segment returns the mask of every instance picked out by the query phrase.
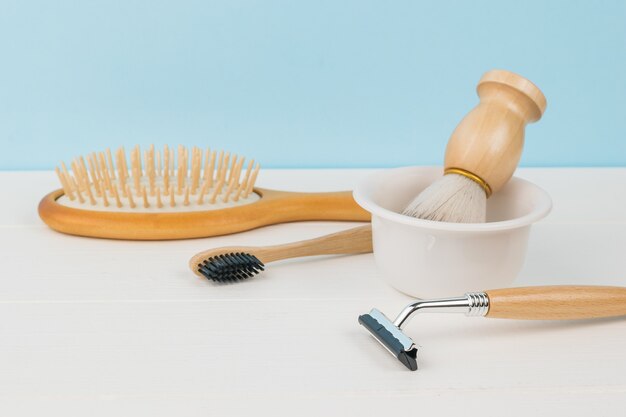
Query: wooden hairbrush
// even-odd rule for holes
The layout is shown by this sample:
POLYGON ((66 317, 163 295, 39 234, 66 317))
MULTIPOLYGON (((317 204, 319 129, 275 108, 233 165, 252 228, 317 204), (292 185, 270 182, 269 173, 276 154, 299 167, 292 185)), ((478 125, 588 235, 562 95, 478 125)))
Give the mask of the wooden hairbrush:
POLYGON ((152 146, 142 154, 138 146, 130 152, 130 163, 123 148, 118 149, 113 156, 110 150, 74 159, 69 171, 64 163, 55 170, 63 187, 46 195, 39 204, 39 215, 48 226, 57 231, 74 235, 104 238, 138 240, 163 240, 207 237, 235 233, 277 223, 312 220, 368 221, 371 216, 354 202, 351 191, 320 193, 287 192, 253 187, 260 168, 253 160, 246 164, 245 158, 227 153, 179 146, 177 152, 165 146, 162 152, 152 146))

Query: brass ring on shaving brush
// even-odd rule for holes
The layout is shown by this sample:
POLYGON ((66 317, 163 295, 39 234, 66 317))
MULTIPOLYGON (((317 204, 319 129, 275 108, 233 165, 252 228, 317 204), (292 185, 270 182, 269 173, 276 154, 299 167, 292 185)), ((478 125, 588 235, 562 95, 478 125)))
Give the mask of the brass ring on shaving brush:
POLYGON ((457 174, 465 177, 473 181, 482 187, 485 192, 488 199, 491 196, 492 190, 488 183, 480 177, 473 173, 463 169, 451 167, 444 170, 444 175, 449 174, 457 174))

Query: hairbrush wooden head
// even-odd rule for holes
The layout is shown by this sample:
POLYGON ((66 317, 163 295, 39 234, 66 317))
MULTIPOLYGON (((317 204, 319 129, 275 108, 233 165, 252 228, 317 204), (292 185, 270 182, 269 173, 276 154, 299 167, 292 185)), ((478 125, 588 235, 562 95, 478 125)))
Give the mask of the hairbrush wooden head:
POLYGON ((368 221, 370 216, 353 201, 351 192, 319 193, 298 193, 263 189, 254 187, 260 167, 252 160, 246 164, 245 158, 227 153, 179 146, 177 152, 165 146, 162 152, 152 146, 142 154, 138 146, 131 151, 129 163, 123 148, 118 149, 113 156, 110 150, 74 159, 70 165, 71 172, 64 163, 55 170, 63 188, 52 192, 43 198, 39 206, 39 214, 43 221, 54 230, 75 235, 105 238, 143 240, 181 239, 213 236, 239 232, 270 224, 304 220, 339 220, 368 221))

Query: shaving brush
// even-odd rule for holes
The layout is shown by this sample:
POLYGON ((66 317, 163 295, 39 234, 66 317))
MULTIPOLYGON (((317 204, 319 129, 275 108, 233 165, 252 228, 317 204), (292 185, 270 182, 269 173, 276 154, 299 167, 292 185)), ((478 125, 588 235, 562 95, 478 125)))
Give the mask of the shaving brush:
POLYGON ((524 141, 525 126, 540 119, 544 112, 547 104, 544 94, 530 81, 512 72, 501 70, 493 70, 484 74, 478 83, 477 92, 481 102, 469 112, 456 128, 449 139, 445 154, 444 175, 421 193, 408 205, 403 214, 423 219, 462 223, 477 223, 486 221, 486 199, 503 187, 513 174, 520 160, 524 141))

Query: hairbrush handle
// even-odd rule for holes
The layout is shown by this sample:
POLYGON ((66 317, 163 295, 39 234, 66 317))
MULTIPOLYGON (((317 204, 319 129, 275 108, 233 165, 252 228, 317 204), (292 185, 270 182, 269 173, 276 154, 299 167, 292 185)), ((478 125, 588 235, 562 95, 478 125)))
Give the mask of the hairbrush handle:
POLYGON ((626 288, 606 286, 538 286, 492 290, 486 291, 489 302, 489 308, 486 316, 496 318, 539 320, 559 320, 586 319, 626 315, 626 288))
POLYGON ((261 201, 257 206, 259 209, 254 217, 264 225, 296 221, 325 220, 358 221, 370 221, 371 215, 355 202, 352 191, 326 192, 296 192, 272 190, 257 188, 254 190, 262 196, 261 201))
POLYGON ((520 159, 523 147, 525 126, 540 119, 547 105, 545 97, 538 87, 525 78, 511 72, 502 70, 493 70, 484 74, 478 84, 477 91, 481 102, 466 115, 453 132, 447 144, 444 164, 446 171, 466 175, 483 186, 488 196, 502 187, 512 176, 520 159))

